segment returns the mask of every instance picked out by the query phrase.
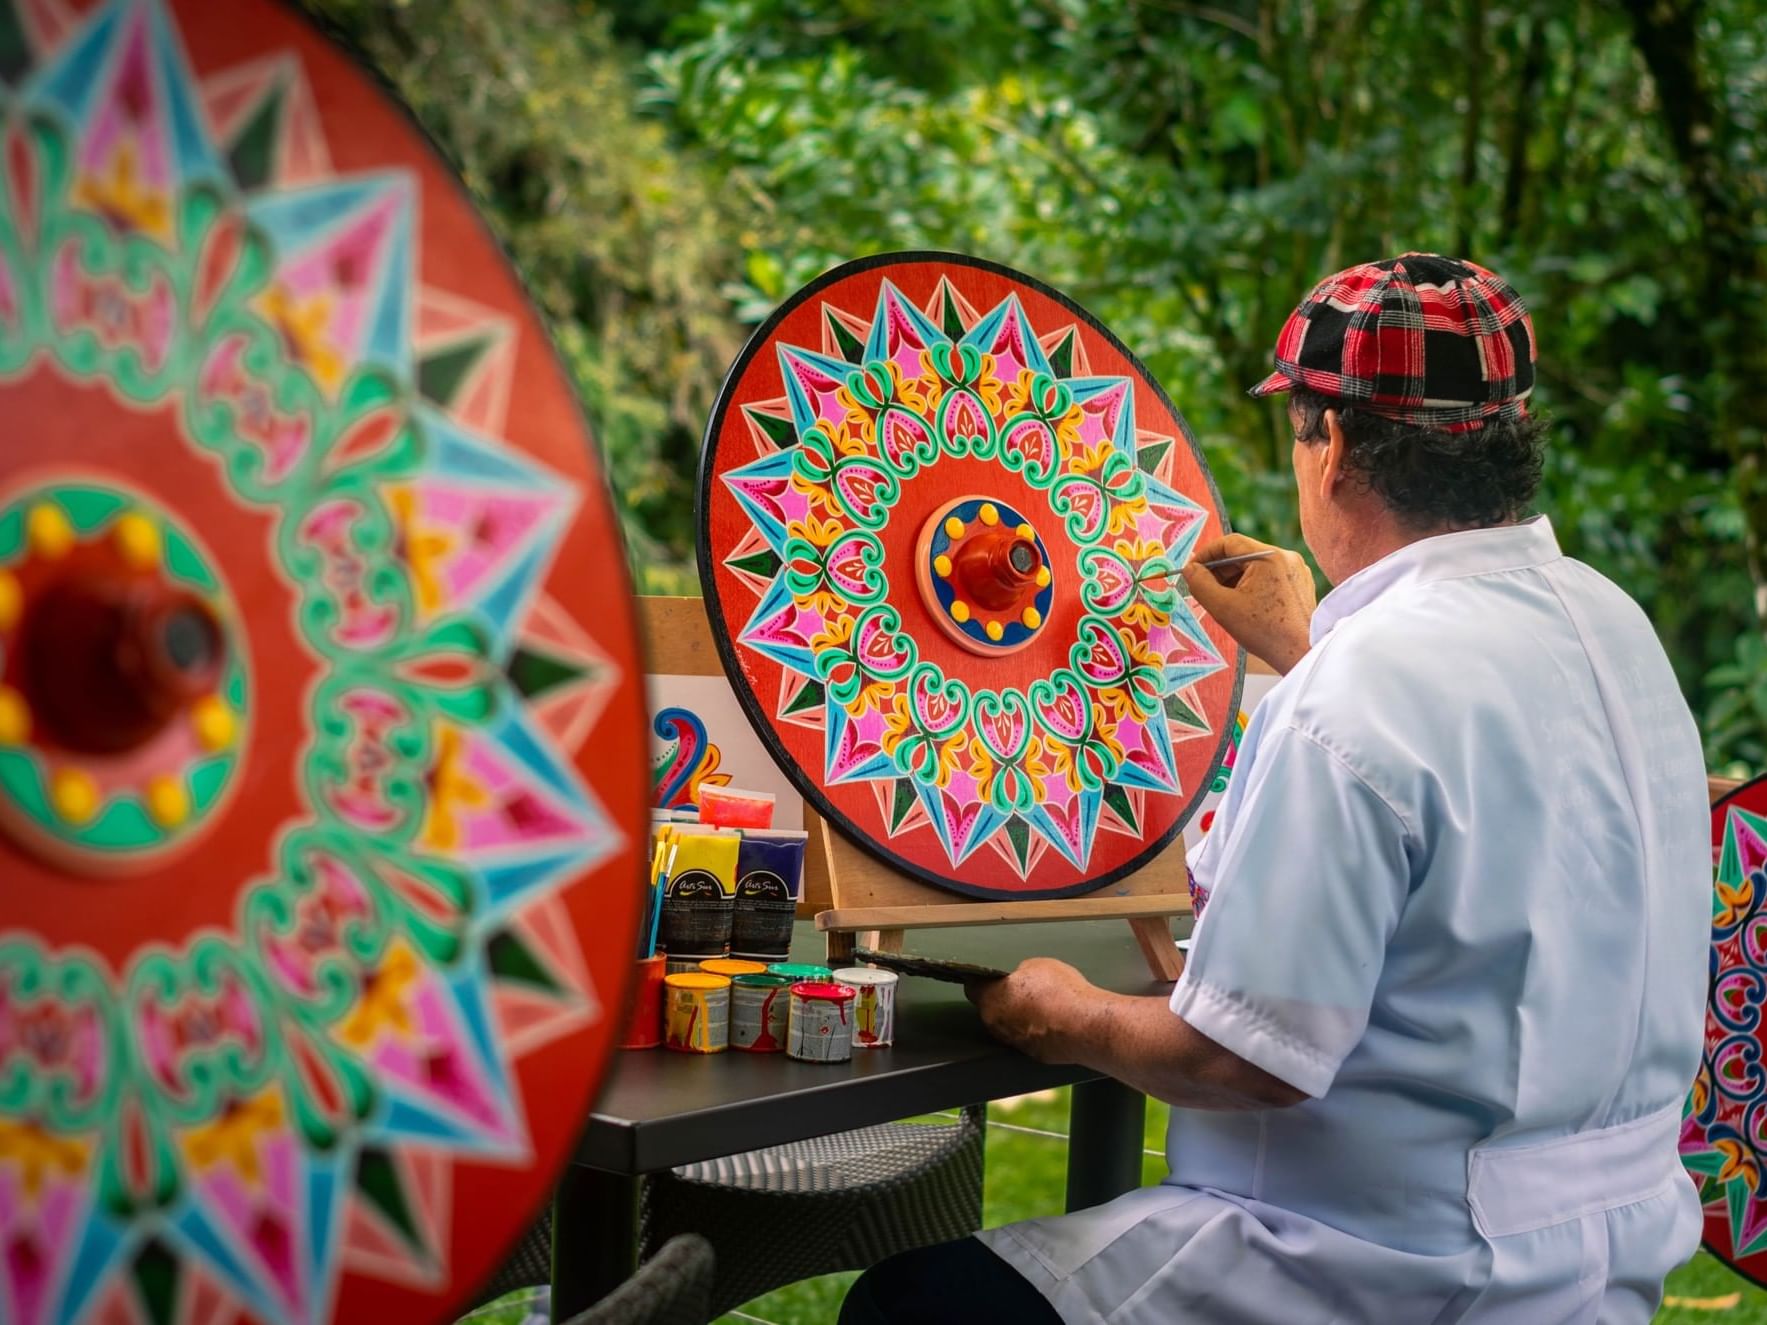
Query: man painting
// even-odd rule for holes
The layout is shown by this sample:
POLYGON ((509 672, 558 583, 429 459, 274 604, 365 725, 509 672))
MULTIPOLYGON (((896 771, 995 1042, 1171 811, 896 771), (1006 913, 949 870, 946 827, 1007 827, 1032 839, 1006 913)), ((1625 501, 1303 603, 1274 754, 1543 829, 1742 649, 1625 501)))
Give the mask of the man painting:
MULTIPOLYGON (((1549 522, 1523 519, 1541 475, 1542 431, 1525 407, 1534 379, 1533 327, 1511 287, 1473 263, 1409 254, 1329 276, 1293 313, 1276 344, 1276 370, 1253 394, 1287 393, 1302 532, 1333 592, 1318 604, 1301 557, 1281 550, 1216 574, 1193 562, 1184 575, 1196 603, 1284 677, 1255 713, 1214 826, 1192 865, 1202 909, 1187 967, 1169 999, 1108 994, 1062 963, 1038 959, 971 993, 991 1031, 1043 1060, 1082 1063, 1173 1104, 1166 1181, 1088 1211, 1018 1224, 881 1263, 855 1285, 842 1321, 1268 1322, 1645 1322, 1657 1307, 1665 1274, 1696 1247, 1701 1212, 1675 1153, 1681 1104, 1699 1062, 1711 870, 1701 743, 1649 621, 1617 587, 1560 552, 1549 522)), ((1198 561, 1268 549, 1232 535, 1198 550, 1198 561)))

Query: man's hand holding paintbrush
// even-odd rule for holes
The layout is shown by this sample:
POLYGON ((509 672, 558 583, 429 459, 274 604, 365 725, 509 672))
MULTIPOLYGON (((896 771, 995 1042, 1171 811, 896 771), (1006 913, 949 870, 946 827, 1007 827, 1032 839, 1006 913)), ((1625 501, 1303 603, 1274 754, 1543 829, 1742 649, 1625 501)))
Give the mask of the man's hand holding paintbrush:
POLYGON ((1300 554, 1259 542, 1240 534, 1231 534, 1197 546, 1191 562, 1181 571, 1190 596, 1245 648, 1285 675, 1310 648, 1309 625, 1316 603, 1313 575, 1300 554))

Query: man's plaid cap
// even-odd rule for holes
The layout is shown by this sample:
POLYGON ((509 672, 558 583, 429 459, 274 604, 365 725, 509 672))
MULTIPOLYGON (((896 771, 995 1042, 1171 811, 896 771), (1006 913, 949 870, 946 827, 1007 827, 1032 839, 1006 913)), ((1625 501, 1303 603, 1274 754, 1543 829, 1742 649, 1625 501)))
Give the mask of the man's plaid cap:
POLYGON ((1471 262, 1422 253, 1407 253, 1397 258, 1354 266, 1322 280, 1288 318, 1274 348, 1277 370, 1250 391, 1257 397, 1304 387, 1384 417, 1453 432, 1476 430, 1492 419, 1522 419, 1535 379, 1536 347, 1532 324, 1517 293, 1496 274, 1471 262))

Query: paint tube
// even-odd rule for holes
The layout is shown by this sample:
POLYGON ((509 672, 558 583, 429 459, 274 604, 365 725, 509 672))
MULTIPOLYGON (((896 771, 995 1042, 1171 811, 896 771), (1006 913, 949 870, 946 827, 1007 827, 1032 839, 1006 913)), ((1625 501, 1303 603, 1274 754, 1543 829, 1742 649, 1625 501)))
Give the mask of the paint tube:
POLYGON ((673 841, 673 866, 664 889, 660 946, 673 960, 688 955, 702 958, 723 956, 729 950, 741 836, 733 832, 682 832, 677 825, 673 841))
POLYGON ((731 943, 733 955, 765 961, 782 961, 789 952, 796 901, 801 893, 807 832, 801 831, 745 831, 739 855, 731 943))

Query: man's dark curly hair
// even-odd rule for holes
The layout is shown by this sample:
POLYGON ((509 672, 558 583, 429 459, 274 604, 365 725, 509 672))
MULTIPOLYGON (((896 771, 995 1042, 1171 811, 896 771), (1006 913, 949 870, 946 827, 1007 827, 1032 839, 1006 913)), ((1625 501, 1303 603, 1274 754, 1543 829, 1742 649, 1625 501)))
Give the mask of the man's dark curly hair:
POLYGON ((1298 388, 1290 396, 1300 443, 1317 443, 1326 440, 1325 410, 1336 409, 1347 446, 1346 462, 1352 478, 1377 495, 1409 529, 1427 531, 1487 527, 1520 519, 1528 513, 1542 476, 1546 430, 1545 421, 1531 416, 1515 421, 1489 421, 1479 430, 1455 433, 1392 420, 1310 390, 1298 388))

